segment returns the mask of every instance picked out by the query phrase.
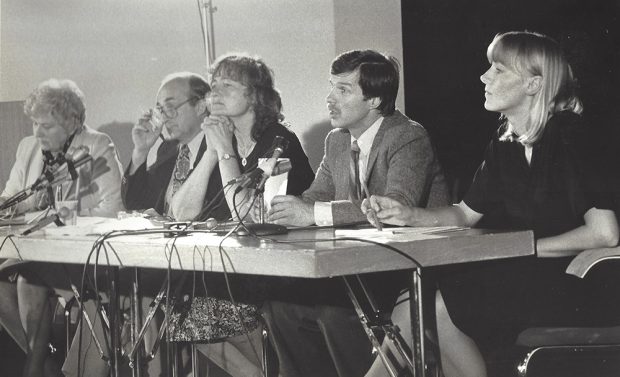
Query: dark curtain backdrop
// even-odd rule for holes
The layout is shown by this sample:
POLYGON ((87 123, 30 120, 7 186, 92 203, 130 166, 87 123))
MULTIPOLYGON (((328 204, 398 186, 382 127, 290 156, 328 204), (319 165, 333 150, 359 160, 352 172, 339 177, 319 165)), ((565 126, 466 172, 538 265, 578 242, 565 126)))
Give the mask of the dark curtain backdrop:
POLYGON ((484 149, 497 126, 498 114, 485 111, 483 87, 479 77, 488 67, 486 48, 496 33, 512 30, 530 30, 545 33, 560 42, 568 56, 580 84, 580 93, 586 109, 584 113, 598 138, 598 144, 614 164, 618 164, 620 132, 620 98, 618 94, 620 79, 620 40, 618 36, 620 0, 402 0, 404 69, 407 114, 424 125, 433 137, 441 160, 449 178, 457 184, 457 191, 461 196, 467 188, 481 160, 484 149))

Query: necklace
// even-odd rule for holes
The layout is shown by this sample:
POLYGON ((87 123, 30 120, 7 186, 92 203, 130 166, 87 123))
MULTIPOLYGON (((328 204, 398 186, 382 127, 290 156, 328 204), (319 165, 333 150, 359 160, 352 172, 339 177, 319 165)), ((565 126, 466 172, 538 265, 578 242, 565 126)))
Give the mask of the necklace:
POLYGON ((241 158, 241 163, 244 168, 247 164, 247 158, 251 153, 253 149, 256 144, 257 143, 253 141, 247 146, 249 147, 241 148, 241 147, 239 143, 237 141, 237 147, 239 154, 241 158), (243 148, 243 152, 242 154, 242 150, 243 148))

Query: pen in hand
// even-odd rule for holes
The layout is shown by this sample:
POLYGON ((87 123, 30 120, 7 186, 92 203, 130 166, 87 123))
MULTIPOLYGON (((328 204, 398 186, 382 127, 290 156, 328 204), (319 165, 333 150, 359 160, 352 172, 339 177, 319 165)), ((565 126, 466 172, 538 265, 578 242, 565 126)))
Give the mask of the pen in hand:
POLYGON ((360 180, 361 185, 364 192, 369 202, 369 206, 367 210, 367 214, 369 214, 372 219, 374 223, 374 225, 378 231, 382 231, 383 230, 382 225, 377 216, 375 211, 370 204, 370 194, 367 187, 366 183, 362 180, 360 180))

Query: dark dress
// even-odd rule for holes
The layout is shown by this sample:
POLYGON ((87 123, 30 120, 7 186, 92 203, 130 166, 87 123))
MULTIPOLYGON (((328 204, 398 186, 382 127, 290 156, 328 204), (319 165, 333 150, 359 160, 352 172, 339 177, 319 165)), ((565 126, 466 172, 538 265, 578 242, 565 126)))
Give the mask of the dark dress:
MULTIPOLYGON (((265 129, 256 142, 255 146, 251 152, 246 158, 246 162, 245 167, 242 163, 242 159, 238 155, 236 138, 233 135, 233 147, 237 153, 237 160, 239 168, 242 174, 250 171, 257 167, 259 158, 271 157, 272 153, 271 147, 276 136, 281 136, 288 142, 288 146, 281 156, 281 158, 289 158, 291 162, 292 167, 288 174, 287 194, 292 195, 299 195, 309 187, 314 178, 314 173, 310 165, 306 155, 297 136, 285 126, 279 123, 276 123, 265 129)), ((210 207, 205 209, 197 220, 206 220, 212 212, 222 213, 226 212, 230 219, 230 212, 224 199, 220 194, 217 198, 210 189, 205 202, 210 203, 210 207)), ((218 164, 214 169, 211 175, 213 178, 217 177, 217 182, 213 183, 218 189, 215 193, 221 193, 222 188, 220 171, 218 164)), ((208 186, 211 187, 211 181, 208 186)))
MULTIPOLYGON (((484 215, 477 227, 495 229, 533 229, 536 239, 561 234, 584 224, 584 215, 590 208, 613 209, 612 196, 597 165, 594 150, 588 142, 587 131, 580 116, 570 112, 563 112, 555 115, 548 121, 542 137, 534 146, 530 165, 526 161, 524 146, 515 141, 500 141, 501 129, 488 147, 484 161, 478 170, 464 201, 473 210, 484 215)), ((611 308, 619 308, 618 295, 613 293, 614 278, 608 274, 597 274, 582 280, 564 272, 571 258, 540 258, 532 257, 471 264, 450 268, 440 274, 439 285, 452 320, 460 329, 473 338, 482 348, 513 344, 519 332, 529 327, 544 326, 589 326, 610 325, 620 322, 619 311, 611 308)))

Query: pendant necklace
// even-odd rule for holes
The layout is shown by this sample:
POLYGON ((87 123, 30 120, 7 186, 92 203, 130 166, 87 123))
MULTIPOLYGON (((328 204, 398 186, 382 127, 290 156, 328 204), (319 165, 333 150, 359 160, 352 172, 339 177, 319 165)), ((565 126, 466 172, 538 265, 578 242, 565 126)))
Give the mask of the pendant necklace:
MULTIPOLYGON (((244 151, 247 153, 243 153, 244 157, 240 152, 239 154, 241 158, 241 163, 244 168, 247 164, 247 158, 251 153, 256 143, 254 142, 252 142, 249 147, 244 151)), ((237 143, 238 150, 242 149, 240 147, 239 149, 239 144, 237 143)))

